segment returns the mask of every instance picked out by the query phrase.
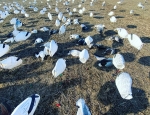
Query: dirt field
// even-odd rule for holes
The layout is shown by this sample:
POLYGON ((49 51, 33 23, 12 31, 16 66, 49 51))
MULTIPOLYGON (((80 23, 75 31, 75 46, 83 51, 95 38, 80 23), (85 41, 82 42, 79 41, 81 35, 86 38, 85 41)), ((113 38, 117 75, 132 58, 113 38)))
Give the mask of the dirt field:
MULTIPOLYGON (((7 54, 0 58, 2 60, 9 56, 18 56, 23 60, 23 64, 20 66, 11 70, 0 70, 0 102, 6 101, 7 103, 11 105, 12 110, 27 97, 35 93, 39 94, 41 98, 40 102, 35 112, 35 115, 75 115, 77 111, 77 107, 75 107, 76 101, 80 98, 84 98, 92 114, 93 115, 150 115, 150 105, 149 107, 150 99, 150 25, 149 27, 150 19, 150 1, 144 3, 144 0, 124 0, 123 5, 118 5, 116 0, 106 0, 106 5, 104 10, 101 5, 103 1, 97 0, 91 8, 89 4, 91 0, 86 0, 86 2, 81 4, 86 8, 84 15, 82 16, 75 13, 76 17, 78 18, 80 23, 86 24, 90 29, 86 31, 81 31, 80 27, 72 25, 68 26, 65 36, 56 34, 49 36, 49 32, 44 32, 38 31, 38 33, 33 35, 27 40, 19 43, 15 42, 10 44, 11 50, 7 54), (99 68, 97 65, 97 61, 93 54, 101 55, 102 52, 95 49, 89 49, 88 46, 77 46, 75 41, 69 39, 70 34, 76 34, 76 33, 81 35, 84 38, 89 35, 93 38, 95 43, 100 43, 107 46, 118 48, 125 59, 126 65, 124 72, 128 72, 132 77, 133 83, 132 85, 133 99, 128 101, 121 98, 114 82, 116 78, 111 75, 115 72, 115 67, 107 68, 99 68), (138 35, 145 44, 141 51, 136 56, 137 49, 136 49, 130 45, 127 39, 123 39, 124 45, 104 40, 115 34, 113 30, 118 27, 121 27, 127 29, 128 33, 133 33, 138 35), (48 57, 42 62, 40 58, 38 59, 34 56, 36 52, 43 50, 42 44, 34 45, 34 40, 39 37, 43 38, 44 42, 47 42, 53 39, 58 43, 58 51, 52 58, 48 57), (54 78, 52 74, 52 69, 54 68, 56 61, 60 58, 66 59, 67 68, 63 74, 54 81, 54 78), (78 58, 66 55, 72 49, 81 50, 85 48, 89 51, 90 57, 88 61, 84 64, 81 63, 78 58), (96 24, 104 24, 106 27, 104 37, 100 36, 92 27, 96 24), (116 3, 118 9, 114 10, 117 21, 114 25, 110 22, 108 14, 116 3), (137 5, 140 1, 145 4, 145 9, 138 8, 137 5), (61 106, 60 108, 55 107, 56 102, 60 102, 61 106), (90 19, 89 14, 92 10, 94 17, 90 19), (133 16, 129 13, 131 9, 135 11, 133 16)), ((55 10, 55 0, 50 0, 51 10, 47 7, 46 0, 42 4, 39 0, 36 6, 40 9, 37 13, 27 7, 29 7, 28 2, 22 3, 18 0, 19 3, 24 6, 26 11, 30 16, 29 18, 25 18, 23 14, 16 15, 11 12, 11 15, 6 18, 4 22, 0 24, 0 41, 4 41, 6 39, 6 35, 13 30, 13 26, 9 22, 11 18, 17 17, 25 24, 18 30, 25 30, 30 31, 34 28, 39 30, 41 27, 45 26, 51 29, 58 29, 54 24, 57 17, 55 10), (39 15, 39 11, 46 6, 48 11, 43 15, 39 15), (50 22, 47 16, 48 12, 52 13, 54 19, 50 22)), ((68 6, 61 5, 63 4, 58 2, 58 7, 63 14, 67 17, 70 17, 64 8, 70 7, 72 12, 72 8, 78 8, 79 0, 75 0, 75 3, 68 6)), ((113 57, 111 54, 107 57, 113 57)), ((0 2, 2 4, 1 9, 4 3, 0 2)))

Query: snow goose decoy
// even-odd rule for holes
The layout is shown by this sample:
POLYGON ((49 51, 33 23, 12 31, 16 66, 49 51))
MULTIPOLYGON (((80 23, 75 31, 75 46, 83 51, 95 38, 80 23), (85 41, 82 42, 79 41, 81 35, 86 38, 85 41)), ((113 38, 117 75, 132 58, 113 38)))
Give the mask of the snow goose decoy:
POLYGON ((61 58, 59 59, 58 59, 53 70, 52 71, 53 76, 56 78, 57 77, 65 71, 66 67, 66 60, 62 58, 61 58))
POLYGON ((115 11, 117 8, 116 4, 113 8, 115 11))
POLYGON ((112 62, 112 58, 99 57, 95 55, 95 56, 98 61, 98 66, 101 67, 111 67, 113 65, 112 62))
POLYGON ((36 94, 33 94, 33 95, 27 98, 17 106, 11 114, 12 115, 33 115, 37 107, 40 100, 40 95, 36 94))
POLYGON ((125 62, 124 58, 121 54, 117 53, 119 54, 115 54, 113 57, 113 61, 112 61, 114 66, 118 69, 117 70, 116 73, 120 72, 118 71, 124 69, 125 67, 125 62))
POLYGON ((84 49, 79 53, 79 58, 80 62, 85 63, 87 63, 85 62, 89 59, 89 55, 88 50, 84 49))
POLYGON ((56 13, 59 13, 59 10, 56 6, 55 9, 56 13))
POLYGON ((65 16, 62 17, 62 22, 65 23, 66 21, 67 20, 65 16))
POLYGON ((69 51, 68 55, 70 55, 78 57, 80 52, 81 51, 76 50, 73 50, 69 51))
POLYGON ((41 27, 40 30, 41 31, 45 32, 50 30, 46 27, 41 27))
POLYGON ((62 12, 59 12, 58 17, 59 20, 62 20, 63 14, 62 12))
POLYGON ((60 26, 60 22, 57 18, 55 22, 56 27, 59 27, 60 26))
POLYGON ((23 41, 27 39, 31 36, 32 33, 26 31, 22 31, 18 33, 14 38, 15 41, 18 42, 23 41))
POLYGON ((117 20, 115 16, 113 16, 110 18, 110 22, 115 23, 117 22, 117 20))
POLYGON ((22 26, 22 22, 17 18, 13 18, 10 20, 10 24, 16 25, 17 28, 20 28, 22 26))
POLYGON ((90 17, 93 17, 93 12, 90 12, 90 17))
POLYGON ((117 31, 119 36, 122 38, 127 38, 128 37, 128 33, 126 29, 122 28, 116 28, 115 31, 117 31))
POLYGON ((14 56, 11 56, 1 61, 0 62, 0 67, 4 69, 13 69, 15 67, 20 66, 18 65, 22 64, 22 59, 19 58, 14 56))
POLYGON ((107 40, 112 40, 121 44, 123 44, 123 40, 118 36, 112 36, 107 40))
POLYGON ((79 23, 78 19, 74 19, 73 22, 74 25, 78 25, 79 23))
POLYGON ((130 10, 130 11, 131 16, 134 12, 133 10, 130 10))
POLYGON ((113 16, 115 13, 112 11, 111 10, 108 14, 109 16, 113 16))
POLYGON ((50 13, 48 13, 48 17, 51 22, 53 18, 52 19, 52 14, 50 13))
POLYGON ((4 43, 5 44, 0 44, 0 57, 1 57, 6 54, 9 50, 10 46, 9 48, 9 45, 7 45, 4 43))
POLYGON ((71 36, 70 34, 70 39, 77 39, 81 38, 81 36, 77 34, 72 34, 71 36))
POLYGON ((101 24, 97 24, 99 25, 95 25, 94 28, 96 28, 97 32, 99 32, 102 36, 103 34, 103 32, 105 28, 105 25, 101 24))
POLYGON ((105 52, 102 54, 107 55, 113 55, 117 53, 117 49, 111 48, 106 48, 105 52))
POLYGON ((66 25, 64 23, 59 29, 59 35, 61 35, 65 33, 66 31, 66 25))
POLYGON ((141 40, 140 37, 139 37, 135 34, 128 34, 128 37, 127 37, 130 44, 134 47, 139 50, 141 50, 144 44, 141 40))
POLYGON ((88 47, 91 48, 93 45, 93 38, 90 36, 89 36, 85 38, 85 41, 88 47))
POLYGON ((35 53, 35 57, 37 58, 41 57, 42 61, 43 61, 45 56, 45 52, 43 51, 38 52, 40 53, 35 53))
POLYGON ((122 72, 122 73, 118 75, 115 81, 115 83, 120 94, 123 99, 129 100, 133 98, 132 93, 132 88, 131 90, 132 84, 132 79, 130 75, 128 73, 122 72))
POLYGON ((78 107, 77 115, 91 115, 91 114, 88 107, 87 106, 84 99, 80 99, 76 102, 76 106, 78 107))
POLYGON ((50 55, 50 57, 54 57, 52 56, 57 52, 58 48, 58 47, 57 43, 53 40, 50 41, 52 42, 48 42, 45 44, 43 45, 45 46, 44 51, 46 55, 50 55))
POLYGON ((86 25, 82 24, 80 24, 80 26, 83 32, 83 30, 88 30, 88 27, 86 25))
POLYGON ((35 44, 37 44, 43 42, 43 39, 41 38, 37 38, 34 43, 35 44))

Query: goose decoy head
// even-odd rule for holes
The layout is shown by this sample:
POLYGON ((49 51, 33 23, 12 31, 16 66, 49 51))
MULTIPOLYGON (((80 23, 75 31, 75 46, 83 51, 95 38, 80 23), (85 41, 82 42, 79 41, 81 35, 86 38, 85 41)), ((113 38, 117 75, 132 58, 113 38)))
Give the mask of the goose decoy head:
POLYGON ((81 108, 77 105, 76 106, 77 108, 81 108))

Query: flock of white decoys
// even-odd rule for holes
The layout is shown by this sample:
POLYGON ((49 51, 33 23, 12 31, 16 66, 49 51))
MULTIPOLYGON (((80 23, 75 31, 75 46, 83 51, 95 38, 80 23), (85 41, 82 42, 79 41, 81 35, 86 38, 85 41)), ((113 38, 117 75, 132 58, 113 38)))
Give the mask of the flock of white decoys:
MULTIPOLYGON (((4 41, 0 44, 0 57, 1 57, 8 53, 11 46, 12 45, 8 45, 9 43, 18 42, 22 42, 27 39, 30 38, 31 34, 35 34, 39 31, 35 30, 34 30, 30 32, 26 31, 19 31, 18 28, 19 28, 24 24, 17 18, 12 18, 9 23, 13 25, 14 29, 9 35, 10 37, 4 41)), ((84 30, 88 29, 85 24, 81 24, 77 18, 73 19, 73 23, 71 19, 72 18, 66 18, 57 6, 60 3, 64 2, 61 4, 69 7, 69 4, 73 4, 76 0, 56 0, 56 4, 55 9, 57 15, 58 13, 58 19, 56 19, 55 24, 56 27, 60 27, 58 31, 51 31, 46 27, 44 27, 40 28, 40 31, 49 31, 51 35, 52 34, 56 34, 55 33, 60 35, 65 33, 68 26, 72 24, 77 25, 78 25, 84 30)), ((128 73, 124 72, 120 72, 122 73, 118 74, 115 82, 118 90, 122 98, 125 99, 129 100, 133 98, 132 95, 132 88, 131 90, 132 83, 132 79, 131 77, 128 73)), ((119 53, 115 53, 114 49, 108 48, 105 53, 112 54, 114 54, 113 58, 111 58, 99 57, 95 55, 96 58, 99 62, 98 66, 101 67, 109 67, 113 65, 115 66, 118 71, 124 69, 125 67, 125 61, 123 56, 119 53)), ((13 115, 33 115, 36 108, 41 97, 37 94, 35 94, 30 97, 29 97, 16 107, 14 111, 10 114, 13 115)), ((13 15, 8 12, 12 12, 15 14, 22 14, 26 17, 30 17, 30 14, 27 13, 25 8, 23 6, 16 2, 11 3, 7 3, 3 2, 4 3, 0 4, 4 9, 4 11, 0 11, 0 23, 4 23, 5 17, 6 19, 9 15, 13 15)), ((141 50, 143 46, 143 43, 138 35, 134 34, 129 34, 126 29, 122 28, 113 29, 118 32, 118 37, 112 37, 108 40, 113 40, 119 43, 120 39, 128 39, 129 43, 135 48, 138 50, 141 50)), ((53 57, 57 51, 59 46, 55 40, 52 40, 49 42, 44 43, 44 49, 35 55, 38 59, 40 57, 42 61, 44 61, 44 57, 47 56, 53 57)), ((23 60, 18 57, 14 56, 10 56, 5 59, 0 61, 0 67, 3 69, 12 69, 18 66, 21 66, 23 60)), ((77 34, 72 34, 71 36, 70 34, 70 39, 74 39, 78 41, 78 45, 87 45, 89 49, 90 48, 94 47, 101 48, 101 45, 96 45, 92 42, 95 40, 91 36, 87 36, 85 39, 81 39, 81 36, 77 34)), ((53 76, 56 78, 65 71, 66 67, 67 67, 66 62, 66 60, 62 58, 59 58, 56 63, 55 66, 52 71, 53 76)), ((68 52, 68 55, 79 57, 80 62, 83 63, 83 64, 87 62, 90 57, 89 53, 87 49, 82 49, 82 51, 76 50, 72 50, 68 52)), ((91 115, 90 111, 85 103, 84 99, 80 99, 76 102, 76 106, 78 107, 77 115, 91 115)), ((48 17, 50 21, 53 20, 53 15, 45 8, 39 11, 39 9, 35 6, 38 2, 35 0, 33 2, 29 1, 30 7, 28 8, 33 9, 34 12, 39 12, 40 16, 46 13, 48 13, 48 17), (34 6, 31 5, 34 4, 34 6)), ((78 8, 72 8, 72 12, 71 13, 71 8, 67 8, 66 10, 69 16, 73 16, 74 12, 79 13, 79 15, 83 15, 86 10, 85 6, 82 9, 82 3, 86 2, 88 2, 88 0, 81 0, 81 4, 78 5, 78 8)), ((105 26, 104 24, 98 24, 94 26, 94 27, 98 33, 102 34, 104 30, 105 26)), ((115 12, 111 10, 108 14, 109 17, 110 15, 110 21, 113 23, 117 22, 117 18, 115 16, 115 12)), ((46 42, 41 38, 37 38, 34 44, 39 44, 37 43, 46 42)), ((92 6, 99 0, 91 0, 89 3, 90 6, 92 6)), ((47 4, 49 9, 51 9, 51 1, 53 0, 47 0, 47 4)), ((143 9, 144 9, 144 5, 140 2, 137 6, 143 9)), ((106 3, 105 0, 102 4, 102 8, 106 7, 106 3)), ((89 17, 93 17, 95 13, 91 12, 90 11, 89 17)), ((117 3, 122 5, 123 1, 122 0, 117 3)), ((129 14, 133 14, 134 12, 132 9, 129 14)), ((113 9, 117 9, 117 5, 115 5, 113 9)), ((24 0, 21 2, 28 2, 28 0, 24 0)), ((43 1, 40 2, 43 3, 43 1)))

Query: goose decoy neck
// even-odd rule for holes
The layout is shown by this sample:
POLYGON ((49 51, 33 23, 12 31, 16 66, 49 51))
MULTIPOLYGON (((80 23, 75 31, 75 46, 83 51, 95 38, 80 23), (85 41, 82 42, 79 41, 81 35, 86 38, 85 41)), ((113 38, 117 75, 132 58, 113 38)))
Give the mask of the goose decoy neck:
POLYGON ((133 34, 131 32, 131 40, 133 40, 133 34))
POLYGON ((27 32, 25 36, 29 36, 27 35, 31 32, 27 32))
POLYGON ((3 45, 3 48, 5 48, 5 42, 3 45))
POLYGON ((16 60, 17 61, 19 61, 21 58, 18 57, 16 60))

